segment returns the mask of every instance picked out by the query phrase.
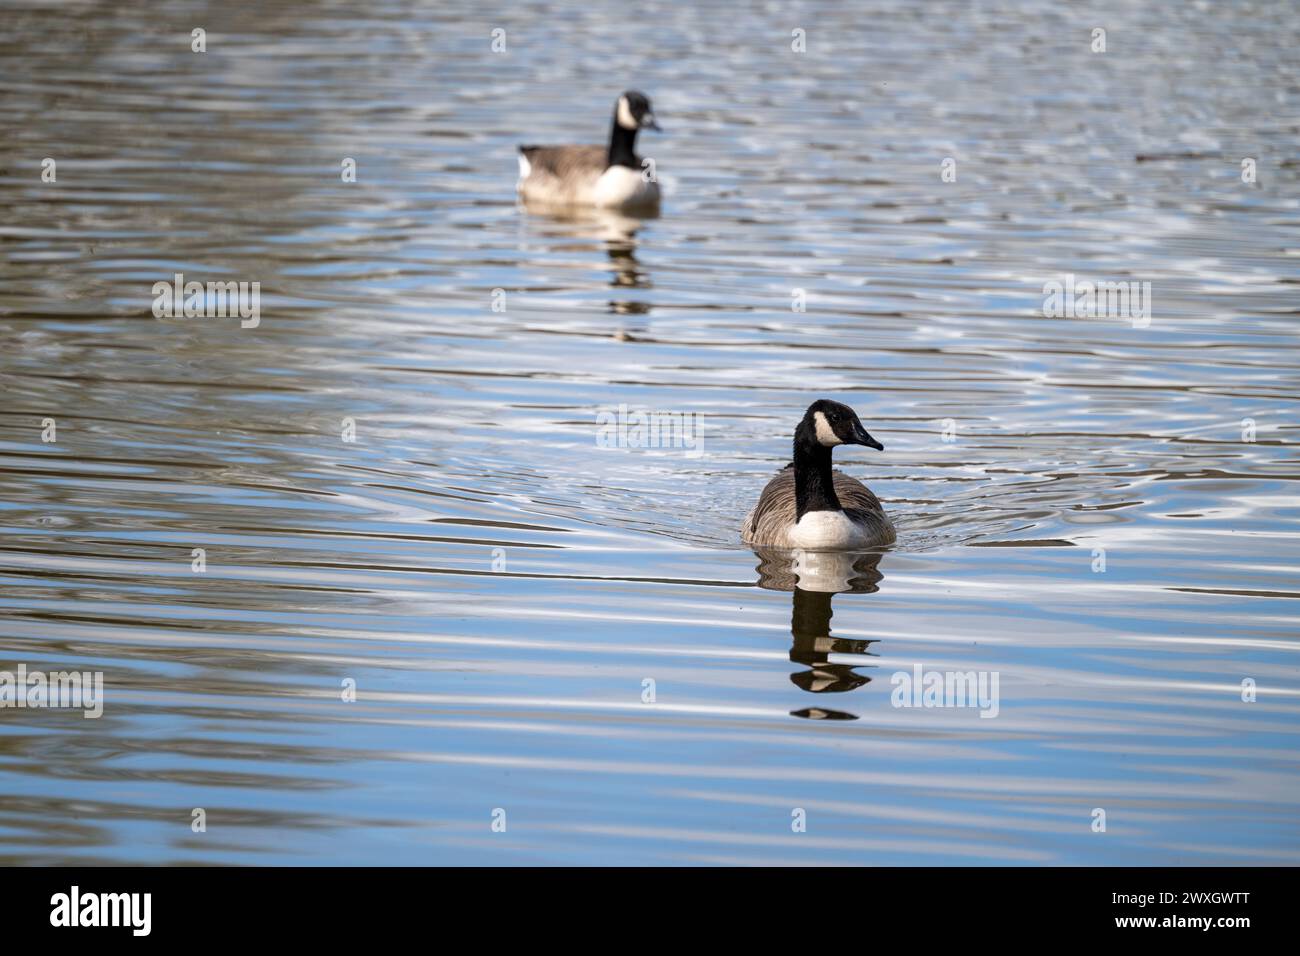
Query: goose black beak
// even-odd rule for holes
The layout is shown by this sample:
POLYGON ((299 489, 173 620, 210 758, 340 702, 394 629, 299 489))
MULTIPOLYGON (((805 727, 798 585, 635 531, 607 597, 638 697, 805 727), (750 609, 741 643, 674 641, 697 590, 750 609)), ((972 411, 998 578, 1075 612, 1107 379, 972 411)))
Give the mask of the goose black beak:
POLYGON ((853 443, 873 448, 881 451, 885 450, 883 444, 876 440, 859 425, 855 425, 853 443))
POLYGON ((648 113, 643 116, 639 125, 642 128, 646 128, 658 131, 662 131, 653 114, 648 113))

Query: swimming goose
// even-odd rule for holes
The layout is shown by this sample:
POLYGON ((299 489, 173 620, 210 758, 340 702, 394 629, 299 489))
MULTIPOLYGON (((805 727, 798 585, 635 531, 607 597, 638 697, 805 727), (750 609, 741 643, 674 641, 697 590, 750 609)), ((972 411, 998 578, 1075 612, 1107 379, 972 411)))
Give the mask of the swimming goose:
POLYGON ((635 149, 636 133, 643 128, 659 130, 649 99, 637 91, 626 91, 615 104, 609 147, 572 145, 550 146, 520 146, 518 192, 525 201, 553 206, 581 205, 620 209, 639 208, 652 209, 658 205, 660 194, 658 183, 646 175, 635 149))
POLYGON ((832 469, 831 448, 841 444, 856 444, 883 450, 883 445, 867 434, 855 412, 845 404, 823 399, 811 404, 794 432, 793 461, 768 483, 743 526, 743 541, 753 546, 825 551, 855 550, 889 544, 895 540, 895 531, 876 496, 858 480, 832 469))

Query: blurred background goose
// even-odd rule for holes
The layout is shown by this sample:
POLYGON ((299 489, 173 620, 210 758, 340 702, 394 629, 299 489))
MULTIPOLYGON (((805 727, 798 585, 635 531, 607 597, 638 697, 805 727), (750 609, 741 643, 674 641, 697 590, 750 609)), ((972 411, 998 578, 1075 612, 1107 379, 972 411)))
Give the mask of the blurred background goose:
POLYGON ((886 545, 895 541, 895 531, 876 496, 860 482, 832 468, 831 448, 843 444, 856 444, 882 450, 884 446, 865 431, 856 413, 847 405, 824 399, 811 404, 794 432, 793 461, 768 483, 743 525, 743 541, 755 547, 795 548, 812 551, 845 551, 886 545))
POLYGON ((525 203, 546 206, 591 206, 609 209, 656 209, 661 195, 658 184, 642 166, 642 160, 634 153, 637 132, 644 128, 659 130, 649 99, 637 91, 626 91, 616 102, 608 147, 592 145, 520 146, 518 192, 525 203))

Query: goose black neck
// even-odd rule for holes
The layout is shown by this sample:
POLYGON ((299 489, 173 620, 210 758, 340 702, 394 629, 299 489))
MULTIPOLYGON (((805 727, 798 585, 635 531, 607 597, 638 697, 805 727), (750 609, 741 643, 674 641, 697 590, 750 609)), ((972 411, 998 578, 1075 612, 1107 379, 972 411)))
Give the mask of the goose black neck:
POLYGON ((607 158, 609 166, 623 166, 639 170, 639 162, 635 153, 635 142, 638 129, 627 129, 618 122, 616 115, 612 125, 612 129, 607 158))
POLYGON ((810 592, 796 586, 793 593, 791 630, 795 645, 792 651, 806 651, 815 650, 815 643, 818 639, 829 638, 832 613, 831 603, 832 593, 826 592, 810 592))
POLYGON ((831 448, 820 443, 816 438, 811 426, 806 422, 800 424, 795 434, 793 453, 796 499, 796 520, 801 519, 805 513, 813 511, 840 511, 842 507, 835 493, 833 483, 831 448))

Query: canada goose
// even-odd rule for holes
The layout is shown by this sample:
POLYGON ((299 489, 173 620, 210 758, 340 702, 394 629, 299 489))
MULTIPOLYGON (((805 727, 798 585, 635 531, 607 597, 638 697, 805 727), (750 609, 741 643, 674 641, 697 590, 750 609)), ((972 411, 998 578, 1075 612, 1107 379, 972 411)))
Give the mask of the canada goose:
POLYGON ((649 99, 638 91, 627 91, 620 96, 615 106, 608 147, 573 145, 549 146, 520 146, 518 192, 525 202, 559 207, 578 205, 625 209, 634 208, 652 209, 658 205, 660 196, 659 186, 652 175, 646 175, 635 149, 636 133, 643 128, 659 130, 649 99))
POLYGON ((854 550, 888 544, 895 540, 895 531, 876 496, 858 480, 832 469, 831 449, 839 444, 857 444, 883 450, 883 445, 867 434, 855 412, 846 405, 825 399, 812 403, 794 432, 793 461, 768 483, 744 523, 743 540, 752 546, 802 549, 812 551, 854 550))

